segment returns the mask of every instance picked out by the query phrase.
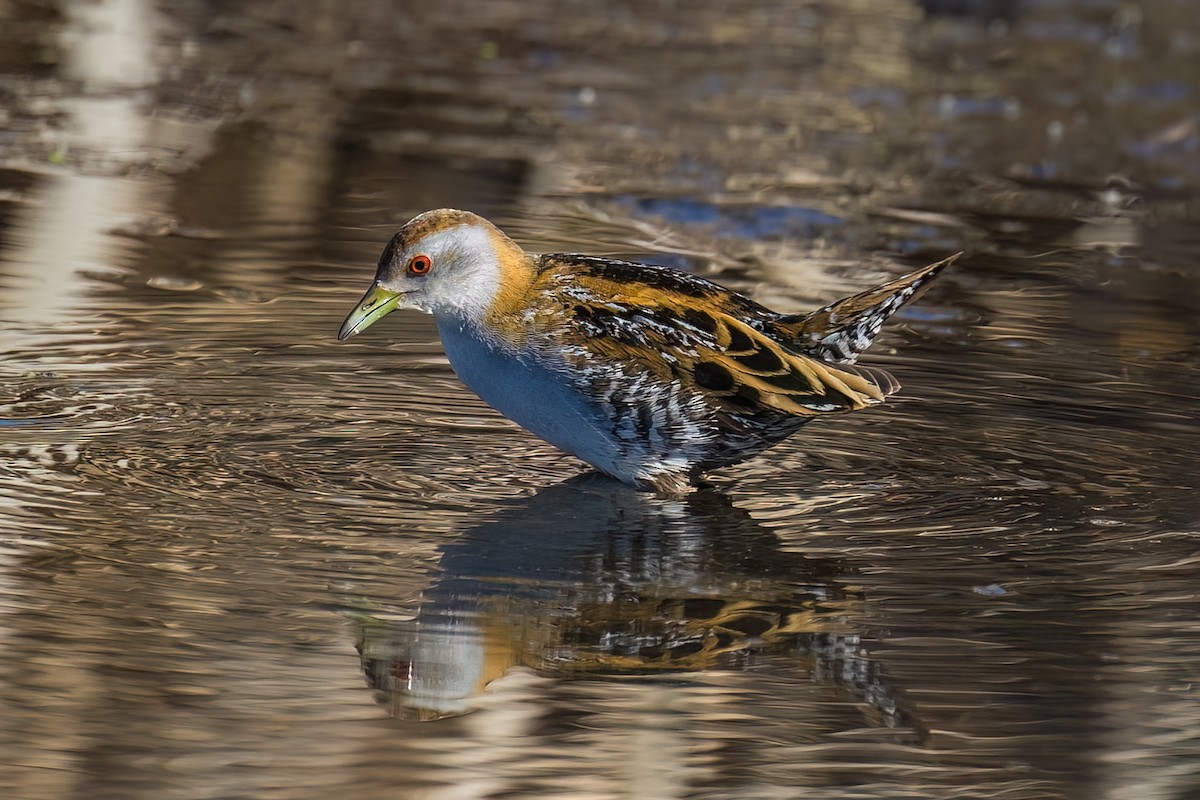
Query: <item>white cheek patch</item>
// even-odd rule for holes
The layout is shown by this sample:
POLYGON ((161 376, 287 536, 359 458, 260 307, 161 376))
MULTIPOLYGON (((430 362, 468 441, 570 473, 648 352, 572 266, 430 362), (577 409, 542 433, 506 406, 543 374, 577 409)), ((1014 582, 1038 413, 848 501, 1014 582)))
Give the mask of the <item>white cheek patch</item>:
POLYGON ((499 260, 488 231, 478 224, 457 227, 430 235, 424 240, 422 250, 433 260, 433 267, 424 282, 422 302, 433 313, 449 313, 474 318, 482 317, 491 306, 498 292, 501 278, 499 260))

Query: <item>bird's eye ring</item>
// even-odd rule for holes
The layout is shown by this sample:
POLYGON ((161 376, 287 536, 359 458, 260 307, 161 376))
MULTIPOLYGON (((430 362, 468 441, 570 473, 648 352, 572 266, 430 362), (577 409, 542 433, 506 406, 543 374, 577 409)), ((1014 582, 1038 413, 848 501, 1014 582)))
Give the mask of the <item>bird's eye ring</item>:
POLYGON ((407 265, 407 272, 412 275, 424 275, 430 271, 432 267, 432 261, 428 256, 423 254, 414 256, 410 259, 407 265))

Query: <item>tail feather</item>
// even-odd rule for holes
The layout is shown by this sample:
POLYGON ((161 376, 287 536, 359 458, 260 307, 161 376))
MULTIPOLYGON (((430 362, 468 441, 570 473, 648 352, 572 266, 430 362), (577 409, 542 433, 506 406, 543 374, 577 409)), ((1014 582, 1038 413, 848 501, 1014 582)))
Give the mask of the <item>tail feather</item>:
POLYGON ((867 349, 887 319, 913 298, 942 271, 959 257, 959 253, 895 280, 833 303, 809 314, 782 316, 774 322, 781 338, 797 351, 831 364, 853 364, 860 353, 867 349))

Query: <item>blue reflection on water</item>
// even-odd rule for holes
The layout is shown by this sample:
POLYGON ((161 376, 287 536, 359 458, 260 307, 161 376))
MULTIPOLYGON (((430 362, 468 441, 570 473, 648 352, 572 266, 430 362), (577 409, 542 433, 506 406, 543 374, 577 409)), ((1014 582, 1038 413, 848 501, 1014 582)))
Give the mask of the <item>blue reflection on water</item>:
POLYGON ((623 196, 616 199, 620 204, 642 215, 659 217, 670 223, 703 227, 713 235, 721 237, 754 238, 788 236, 810 238, 821 234, 826 229, 840 226, 845 222, 842 218, 813 208, 798 206, 726 206, 685 197, 647 197, 623 196))

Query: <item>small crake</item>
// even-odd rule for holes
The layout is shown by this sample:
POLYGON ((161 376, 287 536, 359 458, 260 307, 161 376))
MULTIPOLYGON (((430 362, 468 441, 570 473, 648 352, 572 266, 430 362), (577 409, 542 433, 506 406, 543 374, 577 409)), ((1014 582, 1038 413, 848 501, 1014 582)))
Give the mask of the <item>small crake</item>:
POLYGON ((415 216, 394 235, 381 255, 374 283, 343 324, 338 338, 345 341, 399 307, 432 313, 452 367, 464 383, 498 411, 560 449, 637 488, 671 492, 685 491, 706 471, 740 462, 785 439, 817 415, 844 413, 879 403, 900 388, 886 371, 851 366, 891 316, 954 259, 947 259, 805 315, 780 314, 711 281, 675 270, 582 255, 528 253, 488 221, 469 212, 441 209, 415 216))

